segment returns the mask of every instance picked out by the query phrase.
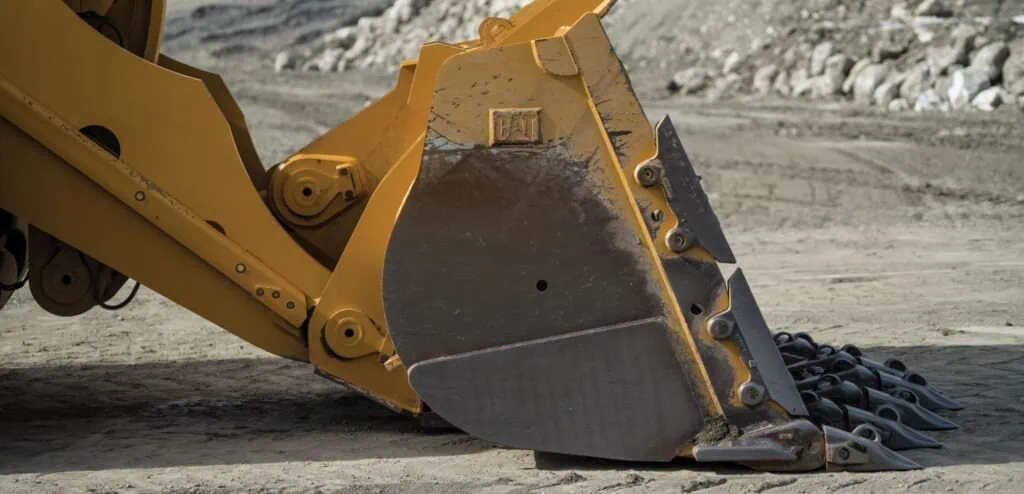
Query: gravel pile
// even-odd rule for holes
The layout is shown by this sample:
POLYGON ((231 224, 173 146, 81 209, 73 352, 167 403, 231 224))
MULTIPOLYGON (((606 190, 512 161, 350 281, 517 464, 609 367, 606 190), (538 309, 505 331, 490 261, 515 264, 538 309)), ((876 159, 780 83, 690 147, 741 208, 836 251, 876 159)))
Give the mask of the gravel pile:
POLYGON ((397 0, 379 16, 361 18, 355 23, 343 26, 326 34, 318 43, 299 52, 290 50, 279 53, 275 60, 275 70, 297 69, 322 72, 339 72, 351 68, 395 71, 403 60, 416 58, 422 44, 429 41, 443 41, 456 42, 478 38, 478 26, 487 17, 509 17, 530 0, 397 0))
POLYGON ((747 51, 735 50, 695 58, 669 78, 667 87, 670 92, 691 95, 702 95, 712 99, 748 94, 815 100, 850 100, 865 105, 874 105, 893 111, 938 111, 971 110, 991 111, 1008 104, 1024 108, 1024 15, 974 16, 969 1, 923 0, 913 3, 893 2, 886 16, 851 16, 848 8, 837 8, 814 15, 807 13, 802 20, 773 31, 776 35, 747 51))
MULTIPOLYGON (((946 111, 973 109, 988 111, 1010 104, 1024 106, 1024 0, 718 0, 711 2, 684 0, 620 0, 604 21, 615 45, 636 79, 665 81, 669 92, 717 99, 752 95, 826 101, 848 100, 893 110, 946 111)), ((434 40, 454 42, 475 39, 480 22, 488 17, 509 17, 530 0, 325 0, 318 2, 286 0, 264 6, 206 7, 171 22, 166 38, 171 44, 198 39, 207 53, 217 59, 257 57, 275 69, 328 73, 356 70, 395 71, 403 60, 417 57, 421 44, 434 40)))

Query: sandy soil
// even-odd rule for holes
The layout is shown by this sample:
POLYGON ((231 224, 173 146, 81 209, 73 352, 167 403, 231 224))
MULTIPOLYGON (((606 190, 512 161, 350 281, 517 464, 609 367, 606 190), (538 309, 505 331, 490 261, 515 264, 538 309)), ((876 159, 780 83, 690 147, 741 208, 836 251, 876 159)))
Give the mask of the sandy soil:
MULTIPOLYGON (((16 295, 0 319, 0 492, 504 492, 976 492, 1018 492, 1024 466, 1024 268, 1024 131, 1019 114, 897 117, 844 107, 816 107, 746 102, 713 105, 685 100, 664 101, 638 81, 651 117, 673 116, 768 320, 775 328, 811 332, 819 341, 860 344, 876 356, 898 356, 969 408, 951 416, 963 429, 935 435, 947 448, 906 454, 928 468, 911 473, 770 475, 722 465, 637 465, 552 456, 501 448, 460 434, 431 432, 312 374, 307 366, 270 357, 147 290, 121 313, 96 311, 70 320, 51 316, 34 306, 26 290, 16 295)), ((276 74, 213 66, 224 73, 249 118, 262 157, 271 164, 335 124, 387 89, 387 78, 375 75, 276 74)))

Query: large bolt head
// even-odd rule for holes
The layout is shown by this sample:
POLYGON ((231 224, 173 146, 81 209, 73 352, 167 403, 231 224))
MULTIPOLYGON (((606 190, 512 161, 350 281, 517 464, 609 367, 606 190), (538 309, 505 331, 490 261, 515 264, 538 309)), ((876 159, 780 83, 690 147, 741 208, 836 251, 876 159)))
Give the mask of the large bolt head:
POLYGON ((693 238, 692 233, 685 229, 677 227, 668 233, 665 240, 667 245, 670 250, 676 253, 681 253, 687 250, 693 246, 693 238))
POLYGON ((730 319, 723 317, 718 317, 711 320, 708 325, 709 332, 714 339, 719 340, 724 340, 729 338, 733 335, 734 325, 730 319))
POLYGON ((849 459, 850 457, 850 451, 845 447, 840 447, 837 451, 837 455, 839 459, 844 461, 849 459))
POLYGON ((766 397, 766 389, 761 385, 754 382, 746 382, 739 387, 738 391, 742 402, 746 405, 752 407, 758 405, 764 401, 766 397))
POLYGON ((643 187, 651 187, 660 183, 663 175, 663 169, 660 165, 652 163, 645 163, 637 167, 636 172, 636 179, 643 187))

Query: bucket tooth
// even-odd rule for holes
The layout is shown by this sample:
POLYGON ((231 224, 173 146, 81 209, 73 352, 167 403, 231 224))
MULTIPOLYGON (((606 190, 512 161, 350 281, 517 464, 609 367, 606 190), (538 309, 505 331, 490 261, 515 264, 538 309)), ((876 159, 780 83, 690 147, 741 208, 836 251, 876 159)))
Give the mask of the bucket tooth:
POLYGON ((757 470, 776 471, 807 471, 819 469, 824 465, 824 438, 822 430, 807 419, 796 419, 780 425, 771 426, 748 432, 737 438, 714 445, 696 445, 693 451, 694 459, 700 462, 729 462, 742 464, 757 470))
POLYGON ((838 349, 832 346, 816 344, 810 337, 803 333, 792 334, 784 332, 775 333, 774 340, 787 360, 787 367, 796 379, 801 381, 825 373, 831 373, 862 386, 876 389, 900 396, 931 411, 942 410, 963 410, 963 405, 928 384, 924 377, 912 371, 902 361, 890 359, 883 363, 866 357, 858 347, 851 345, 846 345, 838 349), (813 353, 812 346, 816 349, 813 353))
POLYGON ((878 373, 880 383, 882 391, 894 391, 907 390, 916 395, 917 403, 921 406, 932 411, 943 410, 957 411, 965 409, 962 404, 927 386, 918 385, 884 373, 878 373))
POLYGON ((849 429, 847 416, 843 408, 830 400, 822 398, 815 393, 810 391, 800 393, 807 407, 811 418, 817 423, 824 426, 829 426, 845 430, 849 429))
POLYGON ((898 422, 915 429, 925 431, 957 430, 957 425, 935 413, 915 404, 872 388, 864 387, 848 381, 844 381, 833 374, 827 374, 822 376, 799 382, 798 387, 803 390, 812 390, 822 397, 827 398, 838 404, 869 410, 892 421, 894 416, 898 422))
POLYGON ((784 354, 788 354, 802 360, 809 360, 814 359, 817 355, 818 347, 804 339, 794 339, 785 343, 780 343, 776 340, 780 351, 784 354))
POLYGON ((903 450, 929 448, 940 448, 942 444, 927 436, 898 422, 877 416, 870 412, 856 407, 846 406, 845 410, 850 427, 854 430, 865 423, 881 431, 882 443, 891 449, 898 451, 903 450))
POLYGON ((925 431, 936 431, 957 430, 959 426, 934 412, 910 402, 871 388, 863 388, 870 407, 874 409, 880 406, 891 406, 900 412, 900 422, 915 429, 925 431))
POLYGON ((840 350, 857 358, 861 364, 869 368, 894 375, 901 378, 905 378, 910 372, 908 368, 900 360, 894 359, 890 359, 883 363, 866 357, 860 349, 856 346, 851 344, 841 346, 840 350))
POLYGON ((819 396, 829 399, 838 404, 863 408, 868 408, 868 403, 864 391, 867 388, 863 388, 851 382, 842 380, 833 375, 829 374, 819 379, 815 391, 819 396))
POLYGON ((833 427, 823 426, 826 452, 826 471, 837 471, 873 472, 882 471, 903 471, 921 469, 920 465, 883 445, 879 440, 870 440, 833 427))

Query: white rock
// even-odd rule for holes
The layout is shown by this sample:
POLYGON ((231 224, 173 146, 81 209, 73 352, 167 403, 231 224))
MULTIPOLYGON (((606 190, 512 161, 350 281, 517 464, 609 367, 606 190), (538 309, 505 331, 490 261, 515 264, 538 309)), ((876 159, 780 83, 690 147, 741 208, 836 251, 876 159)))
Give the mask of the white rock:
POLYGON ((758 69, 754 76, 753 87, 756 92, 762 95, 766 95, 772 92, 773 85, 780 72, 777 66, 773 64, 758 69))
POLYGON ((888 106, 888 111, 893 112, 903 112, 909 110, 910 106, 909 102, 905 99, 901 98, 898 98, 891 101, 888 106))
POLYGON ((355 26, 344 26, 330 33, 324 37, 324 44, 331 48, 337 48, 348 49, 355 43, 357 36, 357 31, 355 26))
POLYGON ((384 12, 380 18, 380 22, 376 33, 386 35, 392 35, 398 33, 401 24, 398 19, 398 13, 394 8, 390 8, 384 12))
POLYGON ((793 86, 793 91, 792 95, 796 97, 805 97, 813 99, 825 99, 838 94, 841 89, 835 80, 824 75, 806 79, 793 86))
POLYGON ((855 101, 864 104, 872 104, 875 90, 884 82, 889 75, 891 70, 890 66, 886 64, 873 64, 866 67, 857 75, 853 89, 854 97, 855 101))
POLYGON ((825 75, 834 81, 835 86, 840 89, 855 63, 853 59, 845 54, 839 53, 828 58, 825 63, 825 75))
POLYGON ((934 89, 936 92, 943 100, 948 102, 948 96, 949 90, 952 86, 952 76, 944 76, 935 80, 931 89, 934 89))
POLYGON ((792 69, 797 63, 798 59, 800 55, 798 47, 794 45, 789 47, 783 54, 782 62, 783 68, 788 69, 792 69))
POLYGON ((790 78, 789 82, 790 86, 794 88, 809 78, 807 69, 797 69, 790 74, 790 78))
POLYGON ((715 82, 707 94, 707 99, 711 101, 715 101, 723 99, 732 95, 734 89, 738 84, 742 78, 740 75, 733 73, 715 81, 715 82))
POLYGON ((815 46, 812 53, 810 63, 810 76, 818 76, 824 74, 826 66, 826 62, 835 52, 835 45, 830 41, 824 41, 815 46))
POLYGON ((970 104, 979 93, 991 86, 991 82, 987 74, 984 70, 974 68, 960 69, 952 75, 952 84, 948 91, 947 96, 950 103, 953 109, 960 109, 970 104))
POLYGON ((372 33, 378 30, 381 23, 381 17, 361 17, 357 22, 356 27, 359 32, 365 34, 372 33))
POLYGON ((953 30, 951 34, 953 38, 952 46, 955 48, 958 57, 954 63, 961 64, 967 64, 970 60, 969 54, 975 47, 978 36, 978 31, 975 27, 968 24, 959 24, 953 30))
POLYGON ((739 53, 734 51, 727 57, 723 65, 723 71, 722 73, 727 75, 735 72, 738 68, 742 61, 742 57, 739 53))
POLYGON ((1005 87, 1014 96, 1019 96, 1024 95, 1024 37, 1015 41, 1011 50, 1011 54, 1005 62, 1002 69, 1002 75, 1005 87))
POLYGON ((336 72, 339 63, 345 53, 343 49, 329 48, 318 56, 308 62, 303 68, 306 71, 326 73, 332 72, 336 72))
POLYGON ((710 81, 710 75, 706 69, 696 67, 692 67, 676 73, 668 85, 668 89, 673 92, 679 92, 683 94, 694 94, 706 88, 710 81))
POLYGON ((908 46, 891 39, 883 39, 876 42, 872 49, 871 59, 876 63, 881 63, 887 60, 893 59, 897 59, 903 55, 907 50, 908 46))
POLYGON ((813 78, 805 79, 793 85, 792 94, 793 97, 811 97, 814 92, 814 88, 819 78, 814 76, 813 78))
POLYGON ((902 84, 905 81, 909 74, 909 72, 904 72, 892 69, 884 82, 890 82, 894 83, 898 86, 902 84))
POLYGON ((815 78, 815 82, 813 86, 812 97, 816 99, 820 99, 829 98, 841 94, 841 90, 842 78, 832 77, 826 74, 815 78))
POLYGON ((948 111, 948 103, 933 89, 929 89, 929 90, 921 94, 916 101, 914 107, 914 112, 937 111, 948 111))
POLYGON ((906 3, 901 1, 894 4, 890 11, 890 17, 894 19, 904 20, 909 19, 913 16, 912 15, 906 3))
POLYGON ((927 62, 922 62, 908 70, 904 79, 900 87, 900 93, 901 97, 908 101, 916 101, 921 94, 931 87, 934 80, 931 76, 927 62))
POLYGON ((935 37, 935 33, 930 29, 926 27, 916 26, 913 28, 916 37, 919 42, 923 44, 927 44, 932 42, 935 37))
POLYGON ((366 35, 363 35, 358 37, 352 46, 344 53, 344 59, 348 61, 352 61, 363 56, 371 48, 370 36, 366 35))
POLYGON ((395 2, 391 8, 395 11, 394 15, 399 23, 403 24, 407 23, 427 4, 427 0, 395 0, 395 2))
POLYGON ((1003 88, 996 86, 985 90, 979 93, 972 101, 972 105, 978 109, 986 112, 990 112, 1003 105, 1010 99, 1008 94, 1003 88))
POLYGON ((283 51, 276 55, 274 63, 274 68, 275 72, 281 72, 287 70, 294 70, 296 66, 296 61, 291 52, 283 51))
POLYGON ((872 64, 872 60, 869 58, 864 58, 854 64, 842 86, 842 92, 845 94, 852 94, 856 78, 863 69, 872 64))
POLYGON ((966 65, 970 60, 970 53, 973 48, 977 35, 975 30, 969 26, 959 25, 952 33, 953 39, 951 45, 938 47, 932 46, 927 48, 927 58, 932 76, 937 77, 946 73, 953 65, 966 65))
POLYGON ((777 76, 772 86, 772 89, 779 94, 783 96, 790 96, 792 91, 790 84, 790 79, 788 71, 781 71, 777 76))
POLYGON ((898 98, 900 85, 898 81, 888 81, 878 86, 878 87, 873 94, 873 100, 876 105, 884 108, 888 108, 889 104, 898 98))
POLYGON ((957 59, 958 55, 954 47, 948 46, 937 47, 929 46, 926 50, 927 62, 929 66, 930 73, 933 77, 937 77, 945 73, 949 67, 953 65, 957 59))
POLYGON ((1005 42, 999 41, 987 45, 976 51, 971 60, 971 67, 985 71, 988 75, 989 79, 996 80, 1002 75, 1003 66, 1010 55, 1009 47, 1005 42))

